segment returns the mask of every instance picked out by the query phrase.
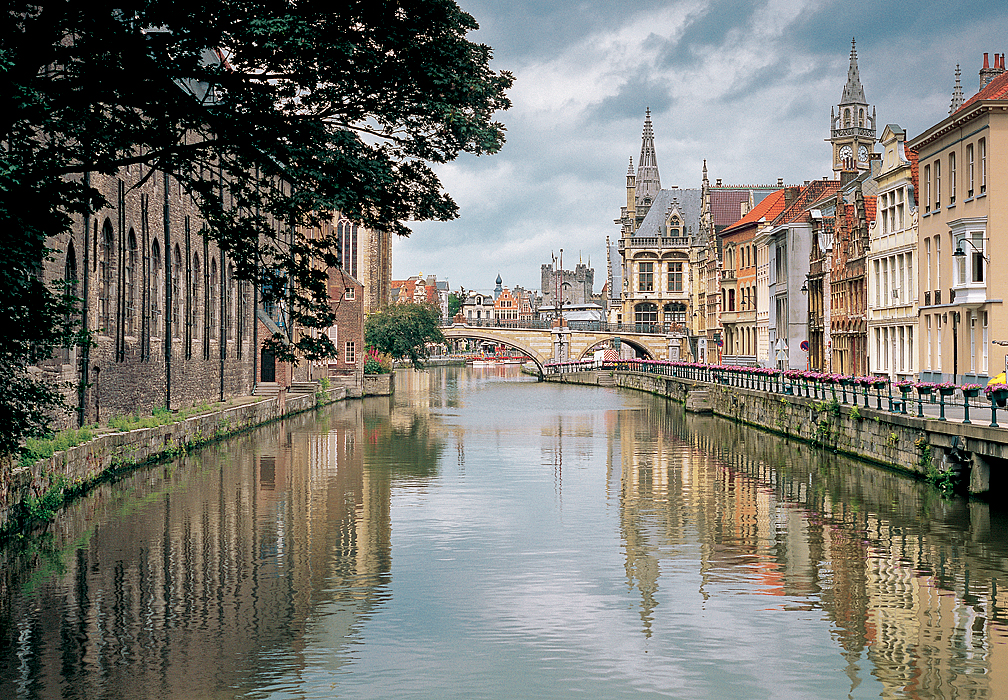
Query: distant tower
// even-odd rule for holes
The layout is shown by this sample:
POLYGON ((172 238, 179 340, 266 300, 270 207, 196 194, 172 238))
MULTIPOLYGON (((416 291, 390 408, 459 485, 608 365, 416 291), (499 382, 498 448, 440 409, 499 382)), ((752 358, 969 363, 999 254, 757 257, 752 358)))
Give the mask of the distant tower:
POLYGON ((838 174, 846 170, 863 170, 869 167, 870 156, 873 152, 876 138, 876 118, 874 106, 868 114, 868 106, 859 76, 855 41, 852 39, 848 77, 838 107, 831 110, 831 137, 834 172, 838 174))
POLYGON ((502 278, 499 273, 496 279, 496 286, 494 292, 494 297, 495 301, 499 297, 503 290, 502 285, 502 278))
POLYGON ((959 64, 957 63, 955 75, 955 84, 952 96, 949 113, 950 115, 957 111, 964 103, 964 96, 961 83, 961 72, 959 64))

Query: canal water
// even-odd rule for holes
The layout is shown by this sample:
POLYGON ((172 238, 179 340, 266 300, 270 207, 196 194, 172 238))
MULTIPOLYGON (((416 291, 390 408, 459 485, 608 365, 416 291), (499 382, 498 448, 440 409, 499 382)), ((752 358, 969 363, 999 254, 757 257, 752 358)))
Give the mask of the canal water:
POLYGON ((0 696, 7 698, 876 698, 1008 698, 1008 635, 1003 588, 1008 577, 1006 519, 984 504, 943 500, 928 486, 713 417, 686 415, 680 405, 633 391, 538 383, 513 371, 437 368, 397 373, 395 397, 350 401, 275 424, 102 486, 65 509, 44 534, 6 546, 0 594, 0 696))

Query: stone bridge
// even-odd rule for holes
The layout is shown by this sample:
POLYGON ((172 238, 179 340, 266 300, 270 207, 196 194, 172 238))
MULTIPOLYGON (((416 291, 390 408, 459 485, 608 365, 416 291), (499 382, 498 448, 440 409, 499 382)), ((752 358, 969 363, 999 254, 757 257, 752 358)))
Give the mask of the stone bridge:
POLYGON ((682 337, 655 333, 646 333, 633 331, 583 330, 568 328, 539 328, 492 326, 474 326, 460 323, 441 328, 446 339, 470 339, 490 342, 519 350, 528 355, 541 371, 546 362, 575 361, 591 358, 596 349, 609 347, 614 338, 620 338, 623 356, 650 359, 668 359, 670 346, 680 347, 682 337))

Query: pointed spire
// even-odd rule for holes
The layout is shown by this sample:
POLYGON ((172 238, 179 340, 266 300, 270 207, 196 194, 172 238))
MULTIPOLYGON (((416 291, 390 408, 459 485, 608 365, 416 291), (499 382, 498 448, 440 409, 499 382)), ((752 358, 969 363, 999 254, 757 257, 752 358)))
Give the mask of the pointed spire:
POLYGON ((852 44, 848 74, 848 81, 844 88, 842 96, 839 104, 865 104, 867 103, 859 77, 856 47, 855 41, 852 37, 852 44))
POLYGON ((636 189, 637 200, 641 201, 644 197, 648 198, 653 202, 661 188, 654 142, 654 135, 649 107, 647 108, 642 137, 642 145, 638 165, 636 181, 636 189))
POLYGON ((630 156, 629 161, 628 171, 627 173, 628 177, 633 175, 633 169, 632 156, 630 156))
POLYGON ((706 183, 708 180, 708 173, 706 163, 706 159, 703 160, 703 165, 702 180, 706 183))
POLYGON ((953 91, 949 113, 950 115, 957 111, 964 103, 964 96, 961 83, 961 72, 959 64, 956 65, 956 72, 955 85, 953 91))

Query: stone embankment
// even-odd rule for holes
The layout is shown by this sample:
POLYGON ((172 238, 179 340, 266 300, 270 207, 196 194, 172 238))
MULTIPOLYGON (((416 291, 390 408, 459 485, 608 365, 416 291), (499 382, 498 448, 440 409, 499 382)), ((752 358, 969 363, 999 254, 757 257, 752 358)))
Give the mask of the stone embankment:
MULTIPOLYGON (((104 432, 85 443, 54 454, 31 465, 13 468, 0 486, 0 536, 7 536, 30 524, 32 520, 45 517, 68 497, 87 490, 91 485, 143 464, 166 460, 207 443, 295 414, 347 398, 347 387, 336 387, 311 393, 235 398, 235 405, 227 406, 173 423, 119 432, 104 432)), ((378 388, 391 391, 390 382, 378 388)))
POLYGON ((803 441, 812 445, 941 483, 945 481, 970 494, 992 494, 1003 490, 1002 480, 1008 471, 1008 429, 881 411, 862 405, 846 404, 834 399, 818 399, 628 370, 597 369, 545 375, 544 380, 603 386, 609 384, 663 396, 717 415, 803 441), (689 401, 693 392, 703 392, 702 400, 689 401))

